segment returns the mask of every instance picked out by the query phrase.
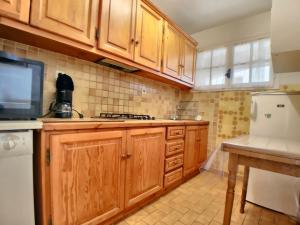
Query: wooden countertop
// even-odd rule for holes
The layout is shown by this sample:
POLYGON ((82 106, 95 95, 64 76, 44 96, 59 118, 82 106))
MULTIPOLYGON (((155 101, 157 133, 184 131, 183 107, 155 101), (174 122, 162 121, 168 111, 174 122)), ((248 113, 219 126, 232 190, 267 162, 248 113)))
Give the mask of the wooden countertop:
POLYGON ((210 123, 207 121, 185 120, 158 120, 160 119, 154 120, 115 120, 103 119, 85 118, 81 119, 77 118, 67 119, 49 118, 40 119, 43 123, 43 130, 51 131, 60 130, 88 129, 112 128, 119 128, 142 127, 146 127, 169 126, 176 126, 197 125, 207 125, 210 123))
POLYGON ((241 151, 245 151, 256 153, 261 153, 274 156, 287 158, 296 160, 300 160, 300 141, 283 138, 276 138, 260 136, 253 136, 249 135, 247 136, 243 136, 225 141, 222 143, 222 147, 223 151, 226 148, 237 149, 241 151))

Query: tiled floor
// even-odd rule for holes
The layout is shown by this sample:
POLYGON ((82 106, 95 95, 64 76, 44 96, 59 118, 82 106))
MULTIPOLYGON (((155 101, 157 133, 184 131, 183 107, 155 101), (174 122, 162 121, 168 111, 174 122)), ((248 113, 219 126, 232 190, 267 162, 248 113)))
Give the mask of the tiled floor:
MULTIPOLYGON (((154 224, 161 225, 169 225, 173 224, 178 225, 222 225, 225 196, 227 184, 227 179, 208 172, 204 172, 199 175, 158 200, 150 205, 148 205, 118 224, 119 225, 150 225, 154 224)), ((249 203, 246 204, 245 214, 239 214, 239 203, 242 184, 239 180, 237 184, 233 215, 231 225, 291 225, 296 223, 286 216, 254 205, 249 203)))

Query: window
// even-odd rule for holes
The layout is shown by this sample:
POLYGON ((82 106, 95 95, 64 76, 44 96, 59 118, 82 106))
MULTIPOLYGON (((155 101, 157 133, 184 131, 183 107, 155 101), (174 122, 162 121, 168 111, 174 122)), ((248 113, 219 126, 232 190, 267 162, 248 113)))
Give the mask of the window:
POLYGON ((264 39, 252 42, 234 46, 233 51, 233 77, 232 82, 233 86, 239 85, 240 86, 258 86, 268 84, 270 81, 271 70, 270 67, 270 39, 264 39))
POLYGON ((270 48, 270 39, 263 39, 232 46, 215 49, 198 53, 197 62, 197 69, 195 85, 195 89, 217 89, 226 88, 230 89, 248 87, 266 87, 272 85, 272 75, 270 59, 271 59, 270 48))
POLYGON ((203 87, 203 88, 212 86, 213 87, 223 87, 225 84, 225 78, 224 74, 226 73, 227 61, 227 48, 220 48, 209 51, 202 52, 198 54, 197 63, 197 64, 196 87, 200 88, 203 87))

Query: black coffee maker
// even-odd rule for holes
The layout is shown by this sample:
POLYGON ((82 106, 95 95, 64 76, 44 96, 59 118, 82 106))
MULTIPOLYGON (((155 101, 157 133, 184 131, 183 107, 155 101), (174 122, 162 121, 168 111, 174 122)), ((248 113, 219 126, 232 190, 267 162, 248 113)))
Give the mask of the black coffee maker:
POLYGON ((58 76, 56 83, 56 99, 54 107, 52 109, 56 118, 71 118, 72 116, 72 95, 74 90, 74 86, 72 78, 66 74, 59 73, 58 76))

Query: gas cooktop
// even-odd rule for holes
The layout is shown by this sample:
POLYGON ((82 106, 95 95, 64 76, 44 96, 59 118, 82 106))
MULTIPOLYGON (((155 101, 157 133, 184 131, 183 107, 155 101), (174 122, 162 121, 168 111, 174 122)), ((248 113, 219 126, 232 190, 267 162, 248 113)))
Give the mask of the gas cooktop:
POLYGON ((125 114, 109 113, 100 113, 100 116, 96 116, 92 118, 95 118, 110 119, 133 120, 155 120, 155 117, 152 117, 148 115, 144 115, 130 114, 125 114))

